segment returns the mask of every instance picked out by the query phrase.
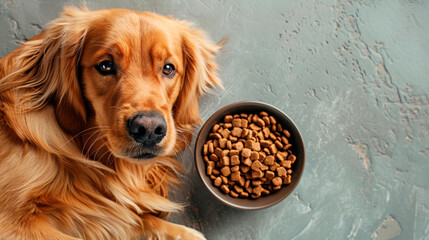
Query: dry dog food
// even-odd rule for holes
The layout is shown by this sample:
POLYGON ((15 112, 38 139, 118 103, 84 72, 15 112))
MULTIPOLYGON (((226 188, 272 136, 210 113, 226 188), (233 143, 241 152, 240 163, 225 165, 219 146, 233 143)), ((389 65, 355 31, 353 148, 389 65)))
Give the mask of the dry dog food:
POLYGON ((252 198, 254 199, 278 190, 283 186, 291 183, 292 165, 297 159, 290 149, 292 145, 289 141, 290 133, 279 124, 273 116, 271 116, 266 112, 263 111, 258 114, 248 114, 244 113, 225 116, 222 122, 215 124, 210 132, 208 141, 204 144, 203 151, 204 160, 206 164, 206 173, 212 180, 213 184, 223 192, 233 197, 252 198))

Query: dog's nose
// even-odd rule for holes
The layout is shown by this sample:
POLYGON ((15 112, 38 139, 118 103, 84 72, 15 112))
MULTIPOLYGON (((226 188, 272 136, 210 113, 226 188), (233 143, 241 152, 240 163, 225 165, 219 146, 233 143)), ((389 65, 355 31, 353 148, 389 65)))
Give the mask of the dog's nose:
POLYGON ((127 127, 129 134, 136 142, 141 143, 146 146, 149 147, 153 146, 160 142, 166 135, 167 129, 167 125, 165 120, 161 114, 154 112, 149 112, 145 113, 141 113, 137 114, 128 120, 127 127))

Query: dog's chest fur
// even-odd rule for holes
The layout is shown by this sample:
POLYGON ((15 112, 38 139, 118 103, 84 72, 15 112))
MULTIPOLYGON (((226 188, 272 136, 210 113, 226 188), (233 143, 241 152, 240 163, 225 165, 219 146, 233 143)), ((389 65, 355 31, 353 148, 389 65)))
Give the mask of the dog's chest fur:
MULTIPOLYGON (((168 170, 162 166, 157 164, 142 166, 135 165, 118 159, 112 172, 108 172, 83 164, 67 163, 68 159, 63 156, 58 156, 51 154, 36 147, 31 143, 16 144, 19 138, 10 134, 10 130, 5 126, 6 121, 1 117, 0 131, 1 135, 0 142, 0 184, 0 232, 7 232, 9 223, 31 228, 35 222, 44 219, 50 225, 68 235, 88 239, 134 239, 143 228, 140 218, 142 214, 147 213, 161 214, 172 210, 177 207, 166 199, 166 192, 164 182, 159 178, 160 168, 166 175, 168 170), (127 172, 126 177, 119 178, 118 172, 127 172)), ((4 115, 0 111, 0 116, 4 115)))

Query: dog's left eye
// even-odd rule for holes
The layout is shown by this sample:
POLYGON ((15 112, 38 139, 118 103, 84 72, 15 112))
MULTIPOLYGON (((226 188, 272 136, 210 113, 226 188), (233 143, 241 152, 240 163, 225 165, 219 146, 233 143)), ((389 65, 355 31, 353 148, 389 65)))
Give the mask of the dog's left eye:
POLYGON ((104 76, 108 75, 112 75, 116 73, 116 70, 113 62, 108 60, 106 60, 101 62, 95 66, 96 70, 102 75, 104 76))
POLYGON ((163 74, 166 76, 170 77, 174 75, 176 71, 174 65, 172 64, 165 64, 163 68, 163 74))

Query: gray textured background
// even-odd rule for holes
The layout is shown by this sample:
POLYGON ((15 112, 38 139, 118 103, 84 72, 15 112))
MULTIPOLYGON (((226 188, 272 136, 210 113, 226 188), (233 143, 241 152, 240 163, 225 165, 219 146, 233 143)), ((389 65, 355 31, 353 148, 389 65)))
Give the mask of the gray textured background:
POLYGON ((301 181, 294 193, 278 205, 264 210, 245 211, 229 208, 216 201, 203 187, 194 168, 192 149, 185 150, 179 157, 188 171, 184 177, 184 187, 175 194, 174 199, 189 204, 184 213, 172 215, 172 221, 197 228, 210 239, 391 239, 429 239, 429 78, 429 0, 377 0, 336 1, 332 0, 284 1, 213 1, 183 0, 177 1, 133 0, 85 1, 80 2, 47 0, 29 1, 0 1, 0 58, 12 51, 24 40, 36 35, 52 20, 57 17, 64 5, 84 3, 91 9, 116 7, 155 12, 193 21, 216 41, 227 35, 230 40, 224 52, 218 58, 225 90, 204 98, 200 105, 203 119, 207 119, 215 110, 229 103, 244 100, 258 100, 273 104, 288 114, 302 131, 307 151, 307 165, 301 181))

